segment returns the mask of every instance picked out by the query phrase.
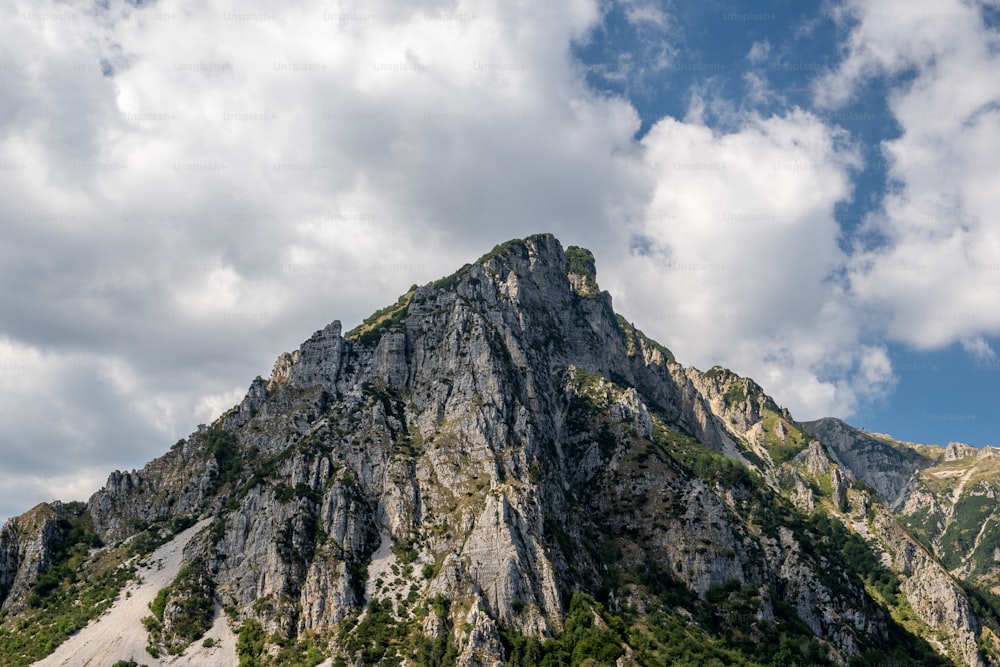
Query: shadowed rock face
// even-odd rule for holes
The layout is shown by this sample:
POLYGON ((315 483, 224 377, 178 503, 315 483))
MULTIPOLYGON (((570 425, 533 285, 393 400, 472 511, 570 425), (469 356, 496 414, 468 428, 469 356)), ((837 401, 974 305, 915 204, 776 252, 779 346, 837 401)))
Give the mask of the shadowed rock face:
POLYGON ((881 500, 888 505, 895 505, 915 472, 929 465, 930 461, 913 450, 893 446, 837 419, 825 418, 803 423, 804 427, 823 442, 834 459, 851 471, 856 478, 864 480, 877 492, 881 500))
POLYGON ((28 512, 5 523, 0 533, 0 611, 12 612, 23 606, 33 583, 51 566, 54 555, 62 542, 64 532, 56 510, 47 503, 41 503, 28 512))
MULTIPOLYGON (((705 373, 678 365, 670 352, 614 314, 610 295, 599 290, 593 256, 580 248, 565 249, 549 234, 507 243, 453 275, 412 291, 346 335, 335 321, 277 360, 270 379, 255 378, 244 400, 209 427, 203 427, 140 471, 115 472, 87 504, 86 520, 109 546, 179 516, 213 519, 184 551, 237 628, 251 619, 261 622, 264 637, 307 638, 351 663, 360 656, 377 661, 367 637, 392 635, 388 647, 418 664, 433 643, 456 664, 501 664, 530 639, 560 638, 580 604, 604 603, 584 614, 594 644, 603 636, 622 665, 669 662, 658 638, 634 648, 629 639, 652 623, 680 622, 688 642, 739 646, 736 636, 767 643, 762 624, 811 643, 808 654, 838 663, 895 638, 887 614, 828 538, 802 517, 812 511, 849 524, 878 500, 848 484, 864 455, 835 426, 804 430, 754 382, 718 368, 705 373)), ((905 559, 908 581, 932 571, 945 578, 912 598, 916 615, 947 608, 940 647, 966 664, 982 664, 975 648, 976 621, 963 595, 931 556, 905 559)), ((38 579, 20 555, 31 541, 13 524, 0 537, 0 595, 23 600, 25 590, 4 582, 38 579)), ((894 535, 889 526, 866 534, 876 552, 893 562, 914 546, 894 535)), ((880 472, 878 494, 898 492, 900 475, 889 458, 864 469, 880 472)))

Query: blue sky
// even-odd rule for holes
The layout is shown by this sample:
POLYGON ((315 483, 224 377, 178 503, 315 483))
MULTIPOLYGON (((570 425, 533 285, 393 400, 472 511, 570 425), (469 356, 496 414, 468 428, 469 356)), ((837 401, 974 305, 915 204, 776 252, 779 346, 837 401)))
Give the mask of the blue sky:
POLYGON ((1000 444, 996 411, 1000 325, 1000 46, 997 1, 914 0, 726 3, 571 0, 543 6, 518 0, 322 1, 13 2, 0 33, 0 355, 0 517, 52 498, 85 498, 115 469, 138 467, 239 400, 255 374, 268 375, 274 359, 335 318, 350 327, 409 287, 445 275, 501 241, 542 231, 595 250, 601 286, 613 293, 615 307, 691 366, 723 365, 754 378, 802 421, 830 415, 910 441, 1000 444))

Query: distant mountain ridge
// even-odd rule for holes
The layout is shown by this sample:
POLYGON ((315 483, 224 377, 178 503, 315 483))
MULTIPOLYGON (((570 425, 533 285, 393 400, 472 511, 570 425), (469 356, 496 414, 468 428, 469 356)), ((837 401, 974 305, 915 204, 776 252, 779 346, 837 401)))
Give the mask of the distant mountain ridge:
POLYGON ((255 378, 242 402, 138 471, 115 471, 87 503, 45 504, 7 522, 0 533, 0 665, 30 664, 55 650, 82 664, 98 655, 79 629, 131 595, 150 594, 149 614, 120 629, 131 641, 100 649, 101 659, 148 664, 355 665, 963 664, 999 664, 1000 647, 993 561, 982 556, 993 539, 996 470, 960 448, 921 449, 860 431, 834 419, 799 424, 754 382, 717 366, 705 372, 678 364, 672 353, 614 312, 610 295, 599 288, 593 254, 542 234, 507 242, 443 279, 410 290, 345 335, 335 321, 277 360, 270 378, 255 378), (156 548, 176 559, 177 573, 155 595, 138 584, 156 548), (983 531, 970 538, 971 522, 988 515, 983 531))
POLYGON ((957 578, 995 595, 1000 593, 1000 518, 996 499, 1000 486, 1000 449, 989 446, 978 448, 960 442, 951 442, 946 446, 922 445, 897 441, 884 434, 868 434, 837 420, 825 419, 803 424, 823 441, 833 456, 844 463, 854 476, 871 485, 882 500, 892 508, 905 526, 928 547, 957 578))

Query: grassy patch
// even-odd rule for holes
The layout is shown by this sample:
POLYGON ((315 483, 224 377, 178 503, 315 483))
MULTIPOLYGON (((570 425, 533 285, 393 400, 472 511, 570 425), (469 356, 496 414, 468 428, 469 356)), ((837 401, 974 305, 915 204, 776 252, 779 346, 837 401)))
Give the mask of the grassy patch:
POLYGON ((70 636, 99 616, 113 604, 123 586, 134 577, 136 567, 123 564, 129 553, 125 548, 120 547, 114 551, 99 553, 79 563, 78 558, 86 558, 85 552, 76 551, 67 562, 73 565, 70 575, 51 586, 47 583, 45 593, 32 600, 33 606, 16 616, 4 618, 0 626, 0 663, 6 667, 28 665, 48 655, 70 636))
POLYGON ((774 463, 778 465, 791 459, 807 447, 809 438, 800 428, 777 413, 765 407, 762 411, 763 441, 774 463))
POLYGON ((665 362, 674 363, 676 362, 674 355, 669 349, 648 337, 622 316, 616 314, 615 319, 625 336, 627 354, 631 356, 642 355, 643 349, 658 351, 661 355, 665 362))
POLYGON ((357 327, 346 333, 344 338, 355 340, 367 345, 377 343, 384 333, 401 322, 407 314, 415 290, 411 287, 411 290, 400 296, 396 303, 378 310, 367 318, 357 327))

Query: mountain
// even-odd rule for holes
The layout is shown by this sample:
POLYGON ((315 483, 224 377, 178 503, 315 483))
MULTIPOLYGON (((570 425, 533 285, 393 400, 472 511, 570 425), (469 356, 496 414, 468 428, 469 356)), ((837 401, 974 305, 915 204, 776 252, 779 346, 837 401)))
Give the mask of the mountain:
POLYGON ((883 434, 862 432, 836 419, 823 419, 803 425, 825 443, 832 456, 850 469, 857 478, 871 485, 881 500, 893 509, 903 525, 959 580, 971 588, 976 602, 982 602, 983 593, 995 608, 1000 608, 1000 602, 992 600, 1000 591, 1000 517, 998 513, 997 495, 1000 490, 1000 450, 989 446, 979 449, 963 443, 953 442, 944 447, 901 442, 883 434))
POLYGON ((336 320, 277 361, 269 379, 255 378, 242 402, 138 471, 115 471, 87 503, 47 503, 9 521, 0 532, 0 664, 378 665, 999 664, 998 617, 988 592, 962 581, 964 569, 978 577, 993 566, 979 560, 982 538, 950 573, 948 526, 969 529, 960 505, 998 478, 986 468, 949 477, 932 453, 831 422, 799 424, 754 382, 717 366, 705 372, 679 364, 671 353, 614 312, 610 295, 598 288, 593 254, 544 234, 506 243, 449 276, 410 291, 345 334, 336 320), (898 497, 935 499, 940 516, 920 505, 899 504, 898 497), (940 489, 952 489, 947 508, 940 489))

